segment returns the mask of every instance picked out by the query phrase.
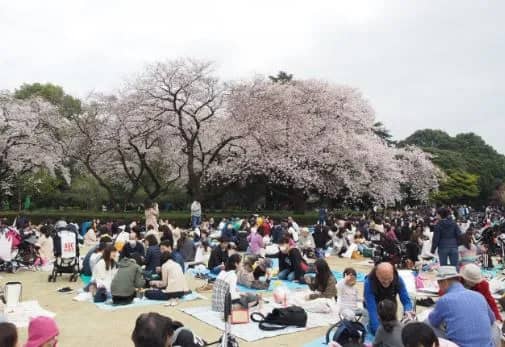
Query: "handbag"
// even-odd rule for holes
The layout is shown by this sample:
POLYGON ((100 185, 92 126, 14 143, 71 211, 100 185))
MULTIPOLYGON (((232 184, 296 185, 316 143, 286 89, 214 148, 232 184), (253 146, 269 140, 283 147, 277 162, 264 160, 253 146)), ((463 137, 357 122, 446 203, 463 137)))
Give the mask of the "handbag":
POLYGON ((269 331, 281 330, 283 329, 292 326, 301 328, 306 327, 307 321, 307 315, 306 311, 302 308, 297 306, 292 306, 284 308, 276 308, 270 313, 268 313, 266 317, 262 314, 258 312, 251 313, 251 321, 259 323, 260 330, 269 331), (259 315, 260 319, 256 318, 259 315))

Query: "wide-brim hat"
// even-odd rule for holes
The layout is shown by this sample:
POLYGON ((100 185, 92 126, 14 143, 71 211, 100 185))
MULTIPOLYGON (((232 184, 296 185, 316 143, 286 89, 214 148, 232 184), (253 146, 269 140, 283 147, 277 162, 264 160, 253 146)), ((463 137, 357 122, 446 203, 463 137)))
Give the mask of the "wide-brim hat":
POLYGON ((440 266, 438 270, 438 272, 436 276, 437 281, 445 280, 448 279, 461 277, 460 276, 455 267, 451 266, 440 266))

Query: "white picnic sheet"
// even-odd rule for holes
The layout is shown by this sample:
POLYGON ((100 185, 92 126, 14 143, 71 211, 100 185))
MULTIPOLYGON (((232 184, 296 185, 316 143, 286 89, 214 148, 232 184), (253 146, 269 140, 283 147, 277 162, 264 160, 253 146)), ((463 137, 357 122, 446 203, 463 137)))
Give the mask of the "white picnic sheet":
POLYGON ((30 318, 41 316, 45 316, 53 318, 57 315, 52 312, 46 310, 41 307, 38 302, 39 301, 27 301, 21 302, 14 308, 9 308, 5 307, 4 312, 5 320, 15 325, 20 328, 28 327, 30 318))
MULTIPOLYGON (((259 328, 257 323, 251 321, 246 324, 238 324, 232 325, 231 330, 232 335, 248 342, 257 341, 263 339, 281 335, 294 333, 317 327, 325 326, 329 326, 339 321, 338 315, 331 313, 327 314, 323 313, 313 313, 307 312, 308 318, 306 327, 304 328, 289 327, 281 330, 271 331, 264 331, 259 328)), ((185 308, 179 309, 197 319, 210 325, 222 331, 225 329, 225 324, 223 320, 223 313, 216 312, 212 311, 210 306, 203 306, 205 307, 185 308)), ((273 310, 274 305, 270 304, 266 304, 261 311, 265 315, 273 310)))

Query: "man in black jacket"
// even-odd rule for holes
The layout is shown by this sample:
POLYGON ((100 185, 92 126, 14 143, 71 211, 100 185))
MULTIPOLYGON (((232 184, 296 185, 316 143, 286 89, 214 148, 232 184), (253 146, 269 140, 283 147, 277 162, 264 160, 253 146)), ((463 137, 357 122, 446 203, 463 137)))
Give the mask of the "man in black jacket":
POLYGON ((212 250, 209 259, 208 265, 208 269, 214 274, 219 274, 224 268, 224 266, 228 260, 229 240, 228 236, 222 236, 220 239, 220 244, 212 250))

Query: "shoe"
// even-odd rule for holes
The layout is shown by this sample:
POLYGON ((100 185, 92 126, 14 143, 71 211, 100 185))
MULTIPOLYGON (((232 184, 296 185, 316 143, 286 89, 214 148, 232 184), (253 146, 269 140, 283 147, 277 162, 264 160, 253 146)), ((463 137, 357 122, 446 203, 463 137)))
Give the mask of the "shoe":
POLYGON ((429 298, 420 299, 416 300, 416 304, 420 306, 426 307, 430 307, 434 305, 435 305, 435 303, 433 299, 428 297, 429 298))
POLYGON ((213 289, 213 285, 210 283, 208 283, 204 285, 203 286, 196 289, 196 290, 198 293, 210 291, 213 289))

